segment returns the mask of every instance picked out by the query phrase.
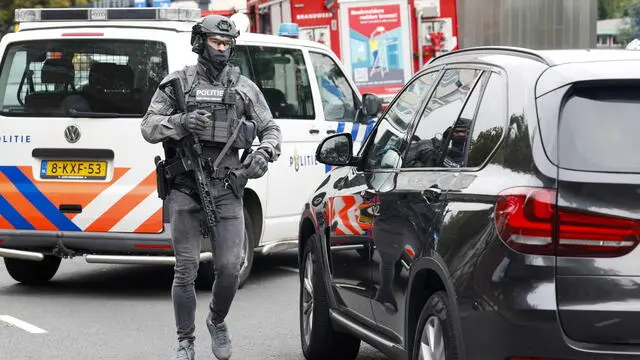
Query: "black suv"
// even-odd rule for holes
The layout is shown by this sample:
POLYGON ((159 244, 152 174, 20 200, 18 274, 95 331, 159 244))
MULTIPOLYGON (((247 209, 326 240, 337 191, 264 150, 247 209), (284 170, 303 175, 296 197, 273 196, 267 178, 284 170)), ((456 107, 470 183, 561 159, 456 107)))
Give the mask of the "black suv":
MULTIPOLYGON (((307 359, 355 359, 363 340, 395 359, 468 359, 472 360, 577 359, 638 359, 640 348, 640 160, 640 52, 625 50, 566 50, 540 51, 503 47, 479 47, 453 52, 436 58, 410 79, 384 112, 359 152, 353 156, 351 135, 346 133, 326 137, 315 154, 319 162, 337 167, 330 171, 304 207, 299 233, 300 265, 300 326, 302 349, 307 359)), ((368 111, 376 109, 375 99, 364 98, 368 111)))

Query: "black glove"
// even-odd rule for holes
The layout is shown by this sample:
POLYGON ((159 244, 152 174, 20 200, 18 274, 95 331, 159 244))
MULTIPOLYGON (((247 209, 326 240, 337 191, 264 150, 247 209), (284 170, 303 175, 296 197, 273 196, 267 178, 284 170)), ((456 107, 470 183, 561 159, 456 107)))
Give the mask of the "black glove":
POLYGON ((198 109, 186 114, 182 118, 182 125, 188 132, 194 133, 201 132, 205 130, 207 125, 210 121, 211 114, 205 110, 198 109))
POLYGON ((247 156, 247 157, 243 163, 243 165, 246 169, 246 173, 247 177, 251 179, 258 178, 262 177, 268 170, 268 163, 269 157, 263 149, 258 149, 247 156))

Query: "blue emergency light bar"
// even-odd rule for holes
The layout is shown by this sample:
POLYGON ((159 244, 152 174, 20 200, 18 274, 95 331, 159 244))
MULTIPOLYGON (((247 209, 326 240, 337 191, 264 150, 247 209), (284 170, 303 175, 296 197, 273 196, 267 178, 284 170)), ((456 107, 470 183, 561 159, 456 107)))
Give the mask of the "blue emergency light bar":
POLYGON ((185 21, 198 20, 201 16, 201 10, 192 8, 173 8, 156 8, 86 8, 82 9, 74 8, 27 8, 15 10, 15 22, 19 23, 24 22, 76 21, 132 21, 137 20, 144 21, 162 20, 175 21, 185 21))
POLYGON ((281 36, 293 38, 298 38, 299 36, 299 28, 298 24, 294 23, 283 23, 279 25, 278 35, 281 36))

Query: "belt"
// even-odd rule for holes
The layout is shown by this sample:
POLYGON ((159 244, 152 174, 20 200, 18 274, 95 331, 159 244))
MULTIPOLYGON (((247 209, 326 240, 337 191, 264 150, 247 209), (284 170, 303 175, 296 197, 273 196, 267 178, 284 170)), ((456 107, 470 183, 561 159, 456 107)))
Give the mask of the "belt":
MULTIPOLYGON (((178 159, 165 166, 165 173, 168 178, 173 178, 176 176, 187 172, 182 161, 178 159)), ((223 179, 227 177, 229 173, 232 169, 228 167, 224 167, 222 168, 218 168, 213 171, 212 178, 217 179, 223 179)))

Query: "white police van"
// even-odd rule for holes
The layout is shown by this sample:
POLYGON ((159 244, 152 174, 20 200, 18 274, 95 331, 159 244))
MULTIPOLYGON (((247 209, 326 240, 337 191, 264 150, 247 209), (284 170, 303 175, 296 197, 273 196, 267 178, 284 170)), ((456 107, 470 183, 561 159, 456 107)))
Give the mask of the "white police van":
MULTIPOLYGON (((62 258, 81 256, 89 263, 152 264, 173 264, 175 260, 169 242, 171 231, 165 206, 157 196, 154 157, 163 154, 162 146, 149 144, 141 137, 140 122, 159 83, 165 75, 186 65, 196 63, 197 55, 191 52, 190 33, 193 23, 201 17, 199 9, 157 8, 120 8, 54 9, 16 9, 17 32, 5 35, 0 42, 1 65, 0 78, 0 256, 4 257, 7 270, 15 280, 26 283, 46 282, 54 276, 62 258)), ((297 247, 298 219, 305 201, 328 168, 315 162, 316 145, 327 135, 337 132, 351 132, 357 142, 361 142, 373 125, 360 116, 363 99, 333 52, 323 44, 277 36, 244 33, 238 38, 233 61, 260 87, 283 134, 282 155, 264 178, 250 181, 244 195, 246 227, 246 258, 242 276, 243 283, 250 271, 255 248, 263 254, 297 247)), ((210 287, 212 266, 200 266, 199 282, 210 287)), ((201 260, 210 265, 211 255, 208 240, 203 240, 201 260)), ((379 107, 379 99, 366 94, 365 101, 370 109, 379 107)))

